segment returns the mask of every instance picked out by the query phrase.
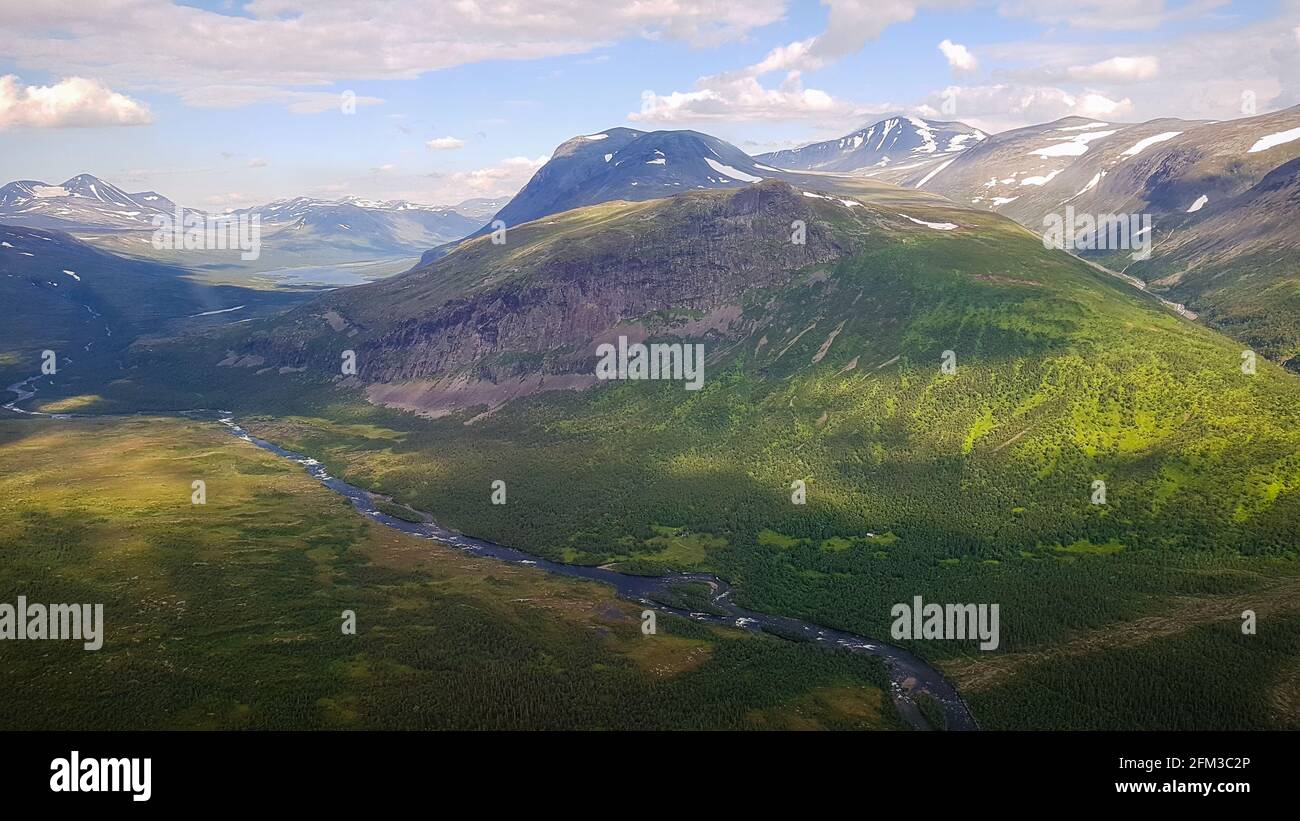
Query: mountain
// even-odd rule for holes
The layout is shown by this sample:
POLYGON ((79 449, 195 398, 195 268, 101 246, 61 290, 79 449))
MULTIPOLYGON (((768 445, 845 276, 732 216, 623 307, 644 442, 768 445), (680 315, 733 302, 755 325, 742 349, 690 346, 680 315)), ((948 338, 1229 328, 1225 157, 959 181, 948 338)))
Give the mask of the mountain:
MULTIPOLYGON (((1167 119, 1138 125, 1110 123, 1078 117, 1067 118, 996 134, 981 142, 928 179, 913 178, 910 183, 960 201, 1006 214, 1030 227, 1042 227, 1040 218, 1067 201, 1075 201, 1092 191, 1105 176, 1130 159, 1186 132, 1197 123, 1167 119)), ((1107 182, 1107 190, 1116 190, 1114 180, 1107 182)))
POLYGON ((453 210, 470 219, 477 220, 480 224, 487 220, 499 211, 510 201, 511 197, 482 198, 473 198, 463 201, 452 206, 453 210))
MULTIPOLYGON (((489 233, 497 220, 511 228, 536 219, 579 207, 613 201, 641 201, 671 196, 685 191, 744 187, 770 179, 779 179, 803 189, 853 195, 871 194, 896 198, 900 201, 927 201, 925 194, 908 193, 859 175, 790 171, 760 163, 735 146, 717 138, 690 130, 645 132, 626 128, 613 128, 602 132, 574 137, 561 144, 518 194, 471 237, 489 233)), ((421 257, 420 266, 428 265, 458 247, 459 241, 433 248, 421 257)))
POLYGON ((565 141, 513 199, 493 217, 511 227, 552 214, 582 206, 615 200, 640 201, 665 197, 686 190, 733 187, 755 182, 778 169, 764 167, 739 149, 719 139, 694 131, 667 131, 645 132, 624 128, 615 128, 565 141))
POLYGON ((265 205, 234 211, 235 216, 258 215, 263 226, 273 229, 275 238, 287 248, 310 242, 329 242, 336 245, 348 245, 378 253, 416 253, 430 246, 457 239, 474 231, 482 224, 448 207, 419 205, 404 201, 377 201, 351 197, 338 200, 323 200, 305 197, 273 201, 265 205))
MULTIPOLYGON (((1222 596, 1251 601, 1282 581, 1300 507, 1300 384, 1266 359, 1253 376, 1241 373, 1240 343, 1174 314, 1154 299, 993 213, 875 183, 855 197, 771 180, 734 188, 687 191, 671 198, 584 206, 516 226, 503 246, 475 237, 434 263, 385 281, 334 291, 283 314, 175 342, 134 345, 128 373, 137 390, 166 373, 170 401, 278 417, 255 425, 254 434, 322 459, 332 474, 431 512, 448 526, 566 562, 652 573, 675 569, 717 573, 747 605, 869 635, 889 635, 891 605, 909 601, 999 602, 1005 619, 1000 653, 966 656, 955 642, 921 642, 918 652, 968 673, 958 680, 984 726, 1094 726, 1115 714, 1076 706, 1106 699, 1102 682, 1115 670, 1109 648, 1068 644, 1095 629, 1132 630, 1176 600, 1231 614, 1222 596), (705 374, 699 391, 678 380, 599 380, 600 344, 702 344, 705 374), (997 698, 1043 674, 1070 684, 1046 688, 1029 713, 997 698), (1058 674, 1032 660, 1067 645, 1087 657, 1058 674), (508 504, 491 505, 488 488, 508 486, 508 504), (790 242, 796 220, 806 225, 805 244, 790 242), (984 679, 1005 658, 1021 666, 984 679), (806 505, 791 499, 796 480, 806 488, 806 505), (340 372, 349 350, 356 358, 356 374, 340 372), (1094 503, 1098 480, 1105 483, 1106 504, 1094 503)), ((1261 660, 1263 645, 1227 641, 1206 649, 1197 633, 1151 635, 1142 659, 1183 657, 1261 660)), ((1186 721, 1187 705, 1211 692, 1246 710, 1238 683, 1196 678, 1190 694, 1152 714, 1150 700, 1119 709, 1151 723, 1186 721)))
POLYGON ((1150 260, 1128 263, 1129 273, 1149 280, 1149 290, 1195 306, 1203 319, 1244 341, 1261 354, 1281 361, 1289 370, 1300 371, 1300 278, 1295 262, 1300 251, 1300 234, 1295 230, 1300 218, 1300 156, 1274 168, 1252 187, 1236 194, 1220 194, 1217 200, 1190 214, 1170 219, 1157 234, 1156 252, 1150 260))
POLYGON ((1300 106, 1267 114, 1219 122, 1161 119, 1139 124, 1115 124, 1075 117, 991 136, 928 180, 911 182, 961 202, 998 211, 1041 233, 1046 218, 1070 208, 1083 215, 1136 214, 1152 217, 1150 259, 1135 259, 1130 249, 1086 253, 1147 283, 1150 290, 1193 308, 1207 322, 1230 332, 1272 357, 1293 362, 1300 351, 1300 277, 1285 260, 1295 247, 1295 222, 1300 219, 1298 203, 1285 195, 1292 173, 1287 165, 1300 155, 1300 106))
POLYGON ((44 182, 29 180, 15 181, 0 187, 0 223, 69 230, 90 229, 152 229, 152 219, 162 213, 174 220, 176 206, 172 201, 152 191, 131 194, 90 174, 80 174, 56 186, 44 182))
POLYGON ((226 250, 183 250, 153 247, 154 218, 165 215, 170 224, 176 220, 177 203, 154 190, 131 193, 91 175, 81 174, 57 186, 38 181, 19 180, 0 187, 0 222, 65 231, 107 252, 189 269, 216 282, 293 288, 355 283, 409 269, 411 259, 428 248, 461 238, 482 225, 482 216, 467 217, 452 208, 424 205, 401 200, 379 201, 354 197, 332 200, 304 197, 285 199, 220 215, 185 208, 182 214, 204 219, 258 215, 261 222, 261 240, 258 257, 248 260, 226 250))
MULTIPOLYGON (((258 215, 264 227, 291 226, 298 230, 307 229, 317 238, 332 235, 378 249, 410 252, 463 236, 482 225, 479 219, 465 215, 449 207, 423 205, 400 200, 381 201, 352 197, 334 200, 298 197, 234 211, 231 216, 258 215)), ((153 230, 153 217, 161 214, 175 220, 176 202, 154 191, 131 193, 91 175, 81 174, 55 186, 40 181, 20 180, 0 187, 0 222, 81 232, 111 230, 153 230)), ((184 212, 207 216, 203 212, 187 208, 184 212)))
POLYGON ((877 122, 838 139, 809 144, 799 148, 759 154, 755 159, 765 164, 783 169, 863 174, 891 181, 899 179, 904 172, 913 172, 910 176, 923 175, 950 161, 958 154, 982 142, 987 136, 984 132, 960 122, 928 121, 913 117, 892 117, 877 122))
MULTIPOLYGON (((380 201, 351 197, 335 200, 295 197, 232 212, 233 216, 258 214, 264 227, 287 226, 309 230, 317 239, 328 236, 341 237, 379 250, 411 252, 464 236, 482 224, 448 207, 422 205, 400 200, 380 201)), ((14 181, 0 188, 0 222, 81 232, 111 230, 153 230, 153 218, 160 214, 175 220, 176 203, 155 191, 131 193, 91 175, 83 173, 57 186, 30 180, 14 181)), ((186 208, 184 212, 208 216, 200 211, 186 208)))

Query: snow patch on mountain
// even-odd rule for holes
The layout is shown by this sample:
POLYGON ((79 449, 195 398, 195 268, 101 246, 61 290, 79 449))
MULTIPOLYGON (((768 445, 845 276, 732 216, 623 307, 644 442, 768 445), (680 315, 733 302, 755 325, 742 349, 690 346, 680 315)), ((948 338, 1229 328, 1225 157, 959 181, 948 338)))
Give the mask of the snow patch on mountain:
POLYGON ((919 219, 900 213, 899 216, 902 216, 914 223, 928 227, 935 230, 953 230, 959 227, 955 224, 946 222, 940 223, 931 222, 919 219))
POLYGON ((1137 155, 1147 148, 1158 143, 1171 139, 1183 133, 1182 131, 1172 131, 1158 134, 1142 139, 1129 148, 1120 155, 1124 157, 1137 155))
POLYGON ((1108 173, 1105 170, 1097 172, 1084 187, 1072 197, 1070 199, 1074 199, 1095 188, 1104 177, 1108 173))
POLYGON ((1020 186, 1028 185, 1039 186, 1045 185, 1058 175, 1062 170, 1056 169, 1046 175, 1026 177, 1019 182, 1020 186))
POLYGON ((760 182, 763 178, 752 175, 730 166, 719 162, 709 157, 704 157, 705 161, 714 171, 732 179, 749 183, 760 182))
POLYGON ((1110 136, 1116 133, 1118 129, 1105 131, 1088 131, 1079 134, 1064 142, 1059 142, 1039 149, 1031 150, 1030 154, 1045 158, 1070 156, 1075 157, 1083 155, 1088 149, 1087 143, 1110 136))
POLYGON ((917 134, 922 140, 922 145, 914 149, 914 153, 933 153, 937 151, 937 145, 933 131, 927 122, 919 119, 910 117, 907 119, 914 127, 917 134))
POLYGON ((950 165, 955 160, 948 160, 931 171, 914 186, 919 189, 950 165))
POLYGON ((1300 138, 1300 127, 1299 127, 1264 136, 1258 139, 1246 153, 1255 153, 1269 149, 1295 140, 1300 138))

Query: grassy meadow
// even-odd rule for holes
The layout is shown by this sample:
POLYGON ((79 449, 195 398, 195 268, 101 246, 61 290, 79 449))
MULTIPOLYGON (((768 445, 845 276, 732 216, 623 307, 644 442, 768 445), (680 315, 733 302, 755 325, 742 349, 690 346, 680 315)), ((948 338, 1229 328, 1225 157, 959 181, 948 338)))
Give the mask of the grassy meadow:
POLYGON ((481 559, 376 525, 293 465, 231 437, 215 423, 144 417, 123 419, 0 422, 0 601, 104 603, 106 628, 103 649, 88 653, 75 641, 7 641, 0 645, 0 726, 5 729, 610 728, 892 728, 901 726, 885 693, 884 669, 875 661, 740 631, 707 627, 661 614, 658 635, 642 636, 638 609, 599 586, 481 559), (206 482, 206 505, 191 505, 191 481, 206 482), (356 611, 357 635, 343 635, 341 613, 356 611))

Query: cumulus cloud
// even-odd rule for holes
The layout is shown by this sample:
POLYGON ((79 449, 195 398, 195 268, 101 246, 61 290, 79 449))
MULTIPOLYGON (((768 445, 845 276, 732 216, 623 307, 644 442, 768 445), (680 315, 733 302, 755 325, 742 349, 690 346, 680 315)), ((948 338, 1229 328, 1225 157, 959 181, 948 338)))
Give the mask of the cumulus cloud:
POLYGON ((431 175, 437 180, 433 189, 421 192, 422 201, 447 202, 457 202, 468 198, 505 196, 514 194, 528 182, 536 171, 549 160, 549 156, 544 155, 534 158, 519 156, 507 158, 494 165, 476 169, 431 175))
POLYGON ((1068 116, 1079 116, 1105 120, 1120 120, 1133 114, 1133 102, 1127 98, 1117 100, 1095 91, 1075 93, 1051 86, 1029 86, 1009 84, 993 84, 976 86, 951 86, 930 96, 917 110, 924 116, 939 116, 945 99, 951 99, 956 103, 952 116, 990 132, 994 132, 1031 123, 1045 122, 1068 116))
POLYGON ((629 119, 636 121, 668 123, 684 121, 733 120, 794 120, 810 118, 840 118, 853 115, 860 107, 846 101, 838 100, 821 90, 803 88, 799 72, 791 72, 779 88, 765 88, 756 77, 740 77, 719 75, 700 79, 695 90, 660 95, 651 90, 642 91, 641 111, 629 115, 629 119))
POLYGON ((975 71, 978 67, 978 60, 964 45, 954 43, 947 38, 938 44, 938 48, 947 60, 951 68, 958 71, 975 71))
POLYGON ((43 128, 118 126, 146 124, 152 121, 151 113, 145 104, 112 90, 97 80, 73 76, 49 86, 21 86, 17 75, 0 76, 0 129, 15 126, 43 128))
POLYGON ((1086 66, 1073 66, 1068 69, 1068 74, 1071 79, 1086 82, 1103 82, 1122 83, 1149 80, 1159 75, 1160 62, 1156 56, 1138 56, 1136 57, 1116 57, 1086 66))
POLYGON ((430 71, 487 60, 525 60, 586 53, 630 37, 673 39, 703 46, 742 39, 755 29, 781 20, 785 0, 661 0, 639 3, 612 3, 607 0, 538 0, 496 8, 483 3, 428 0, 377 4, 369 0, 250 0, 236 16, 164 0, 98 0, 94 3, 7 3, 0 27, 7 62, 39 70, 99 77, 116 87, 145 87, 173 93, 193 106, 245 105, 255 102, 277 102, 302 112, 325 111, 337 105, 337 95, 314 96, 303 87, 332 85, 342 81, 410 79, 430 71))
POLYGON ((448 150, 462 148, 465 144, 465 140, 450 136, 445 136, 426 141, 426 146, 431 149, 438 150, 448 150))
MULTIPOLYGON (((747 121, 846 118, 865 111, 861 106, 834 98, 823 90, 803 87, 802 72, 819 69, 864 47, 866 43, 877 38, 888 26, 912 19, 925 0, 821 0, 829 8, 827 29, 816 36, 774 48, 760 61, 743 69, 699 78, 693 90, 661 94, 649 89, 642 93, 641 110, 628 116, 630 120, 662 123, 726 119, 747 121), (775 72, 785 72, 777 87, 765 86, 760 78, 775 72)), ((943 5, 949 0, 929 0, 930 5, 943 5)))
POLYGON ((980 57, 999 64, 995 82, 1018 86, 1057 86, 1079 94, 1086 90, 1116 101, 1131 100, 1130 121, 1172 116, 1188 119, 1224 119, 1241 116, 1248 110, 1268 111, 1300 103, 1300 55, 1294 31, 1300 20, 1300 2, 1288 2, 1280 6, 1278 14, 1254 20, 1224 19, 1220 25, 1182 32, 1170 37, 1145 38, 1140 51, 1130 46, 1117 48, 1113 38, 1072 38, 1067 42, 1050 40, 981 45, 980 57), (1246 95, 1258 103, 1247 109, 1242 102, 1246 95), (1131 80, 1125 74, 1148 74, 1145 79, 1131 80), (1112 62, 1117 53, 1134 62, 1112 62))

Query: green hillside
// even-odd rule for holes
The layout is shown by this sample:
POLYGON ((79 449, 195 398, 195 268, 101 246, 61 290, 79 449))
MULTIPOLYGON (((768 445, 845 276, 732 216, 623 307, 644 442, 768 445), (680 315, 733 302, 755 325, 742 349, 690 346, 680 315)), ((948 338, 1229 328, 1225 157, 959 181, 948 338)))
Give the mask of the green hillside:
MULTIPOLYGON (((1291 584, 1298 571, 1295 538, 1300 512, 1300 381, 1262 358, 1254 375, 1242 373, 1241 344, 1187 321, 994 214, 865 198, 854 206, 768 187, 772 195, 747 212, 724 192, 697 193, 667 201, 582 209, 519 229, 505 247, 478 240, 422 272, 331 296, 235 337, 137 347, 130 371, 106 392, 121 405, 219 403, 245 414, 277 414, 250 425, 257 434, 315 456, 348 480, 389 494, 453 527, 554 558, 653 573, 668 567, 713 570, 735 583, 745 605, 887 637, 890 605, 921 594, 927 601, 1000 603, 1003 654, 1035 653, 1092 631, 1134 623, 1189 599, 1211 609, 1291 584), (637 293, 660 307, 617 320, 645 328, 651 340, 700 341, 710 356, 704 389, 689 393, 679 383, 636 381, 525 396, 500 406, 486 403, 432 419, 369 404, 357 379, 338 380, 338 350, 352 347, 390 376, 405 367, 424 395, 440 389, 419 358, 432 342, 491 326, 497 334, 477 363, 503 383, 538 373, 577 374, 594 362, 574 335, 564 356, 549 356, 554 338, 503 345, 509 323, 573 310, 545 302, 577 279, 590 302, 628 305, 609 296, 641 271, 637 293), (808 218, 812 263, 786 268, 785 229, 793 218, 808 218), (681 299, 676 273, 708 271, 708 292, 681 299), (489 504, 489 485, 499 478, 510 488, 508 505, 489 504), (790 485, 806 481, 807 505, 792 504, 790 485), (1093 504, 1095 480, 1106 482, 1106 504, 1093 504), (945 350, 955 353, 955 374, 940 372, 945 350), (675 243, 647 241, 662 231, 679 232, 675 243), (774 263, 760 276, 750 262, 765 257, 774 263), (417 324, 405 324, 400 305, 419 315, 417 324)), ((960 643, 925 642, 918 647, 927 657, 994 666, 996 657, 960 643)), ((1292 660, 1247 639, 1233 652, 1264 653, 1270 675, 1292 660)), ((1217 684, 1188 690, 1243 704, 1243 693, 1217 684)), ((1221 611, 1213 629, 1235 632, 1238 609, 1221 611)), ((1074 727, 1067 710, 1042 720, 1074 727)), ((1108 673, 1098 672, 1092 687, 1117 686, 1108 673)), ((612 327, 569 330, 596 339, 612 327)), ((1028 723, 1003 713, 994 726, 1028 723)))

